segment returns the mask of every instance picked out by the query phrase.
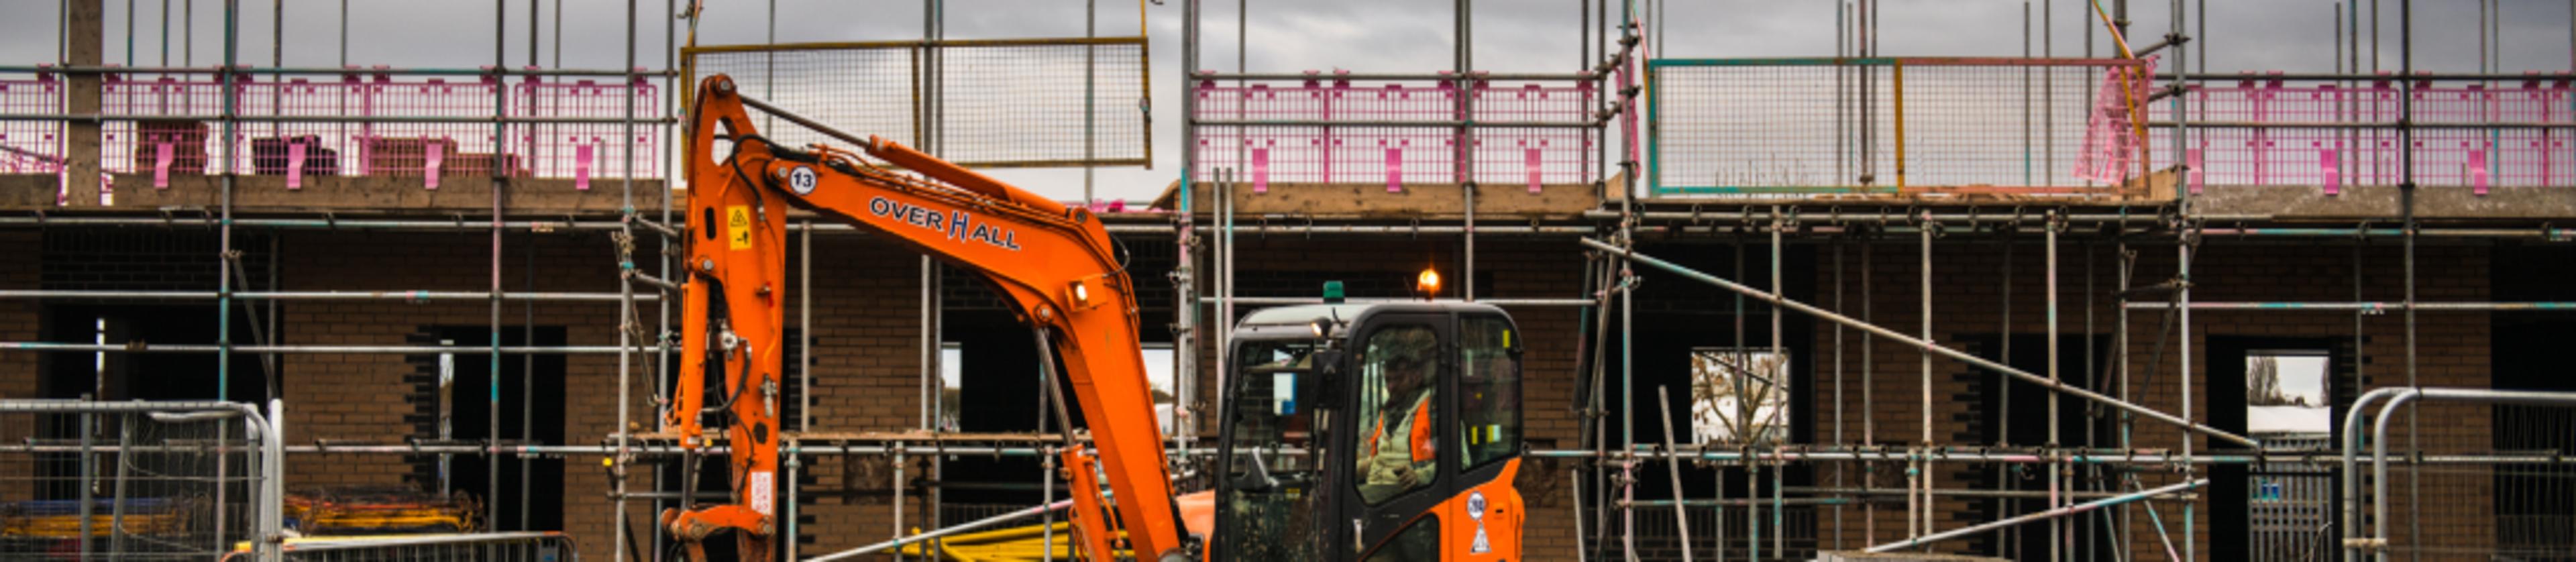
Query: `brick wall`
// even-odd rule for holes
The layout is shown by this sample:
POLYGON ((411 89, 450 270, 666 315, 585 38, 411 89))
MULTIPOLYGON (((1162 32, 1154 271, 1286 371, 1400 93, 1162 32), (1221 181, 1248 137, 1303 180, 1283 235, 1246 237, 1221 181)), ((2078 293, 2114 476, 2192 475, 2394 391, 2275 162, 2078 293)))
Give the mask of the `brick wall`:
MULTIPOLYGON (((288 442, 306 444, 328 441, 387 443, 417 437, 423 414, 435 414, 437 397, 418 391, 418 363, 435 357, 380 354, 291 354, 282 356, 288 442)), ((491 284, 489 235, 368 232, 289 232, 280 242, 280 289, 291 291, 435 290, 484 292, 491 284)), ((297 345, 423 345, 417 335, 441 327, 483 328, 492 321, 489 304, 478 301, 293 301, 282 304, 282 342, 297 345)), ((504 240, 504 290, 542 292, 613 292, 617 289, 609 242, 598 234, 512 234, 504 240)), ((616 358, 612 355, 570 355, 565 362, 565 439, 572 444, 597 444, 616 430, 616 358)), ((396 455, 323 453, 292 456, 288 466, 289 490, 323 486, 422 484, 407 481, 419 459, 396 455)), ((596 456, 565 459, 564 529, 598 547, 610 537, 609 483, 596 456)), ((505 328, 526 323, 532 305, 536 325, 564 327, 570 346, 616 345, 614 303, 509 302, 501 314, 505 328)), ((649 410, 650 370, 639 366, 633 408, 640 420, 649 410)), ((638 471, 635 489, 651 490, 650 471, 638 471)), ((649 515, 640 503, 630 509, 631 518, 649 515)))
MULTIPOLYGON (((0 262, 0 287, 36 287, 43 267, 41 233, 30 231, 0 231, 0 250, 18 258, 0 262)), ((23 351, 0 351, 0 399, 40 398, 43 354, 23 351)), ((40 305, 37 301, 24 299, 0 300, 0 338, 9 341, 32 341, 38 339, 41 325, 40 305)), ((31 414, 0 415, 0 442, 22 442, 38 429, 31 414)), ((9 470, 25 470, 33 466, 33 456, 8 453, 0 456, 0 467, 9 470)), ((28 484, 0 486, 0 502, 28 499, 33 491, 28 484)))

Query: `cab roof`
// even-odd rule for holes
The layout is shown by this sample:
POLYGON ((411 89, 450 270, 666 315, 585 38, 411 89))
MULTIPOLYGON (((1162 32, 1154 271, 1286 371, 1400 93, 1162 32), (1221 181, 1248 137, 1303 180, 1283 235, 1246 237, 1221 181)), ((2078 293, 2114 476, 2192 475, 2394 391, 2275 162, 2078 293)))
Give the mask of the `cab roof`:
POLYGON ((1261 309, 1248 315, 1238 324, 1238 328, 1247 329, 1288 326, 1305 327, 1318 318, 1331 318, 1344 322, 1351 322, 1368 315, 1387 312, 1484 313, 1503 314, 1500 308, 1491 305, 1459 301, 1412 301, 1408 302, 1375 302, 1292 305, 1261 309))

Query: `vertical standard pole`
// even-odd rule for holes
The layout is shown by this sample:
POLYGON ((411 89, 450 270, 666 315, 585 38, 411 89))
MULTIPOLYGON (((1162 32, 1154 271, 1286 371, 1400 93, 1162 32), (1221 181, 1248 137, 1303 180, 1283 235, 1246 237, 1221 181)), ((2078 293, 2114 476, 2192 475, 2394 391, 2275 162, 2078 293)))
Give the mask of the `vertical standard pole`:
MULTIPOLYGON (((671 361, 663 360, 668 355, 668 346, 672 340, 664 335, 670 331, 673 298, 656 298, 657 322, 652 332, 656 389, 669 387, 671 361)), ((685 76, 664 79, 663 117, 678 117, 682 115, 680 101, 690 84, 685 76)), ((672 186, 686 179, 665 169, 660 193, 655 198, 661 224, 673 224, 672 186)), ((679 18, 661 18, 665 25, 665 70, 675 70, 681 68, 679 56, 681 49, 678 27, 679 18)), ((677 154, 682 138, 693 129, 679 124, 682 119, 670 118, 661 127, 662 154, 677 154)), ((636 160, 632 149, 622 153, 625 170, 623 174, 625 209, 634 210, 635 165, 636 160)), ((676 279, 672 276, 673 236, 657 236, 661 243, 661 251, 655 252, 658 274, 661 279, 676 279)), ((637 0, 628 0, 627 15, 629 53, 628 67, 635 66, 634 46, 637 41, 637 0)), ((636 102, 631 94, 626 101, 626 136, 633 139, 636 102)), ((633 539, 625 536, 623 521, 625 505, 622 495, 618 503, 620 528, 614 531, 622 544, 632 544, 633 539)), ((659 525, 647 525, 657 557, 665 538, 659 525)), ((665 0, 664 14, 679 14, 678 0, 665 0)), ((620 458, 620 487, 627 486, 624 467, 629 459, 620 458)), ((657 498, 650 502, 651 512, 658 513, 667 500, 657 498)), ((627 295, 630 320, 640 323, 640 318, 633 318, 630 285, 627 295)), ((625 446, 627 433, 621 428, 621 447, 625 446)), ((621 409, 631 399, 621 395, 621 409)), ((562 1, 558 0, 558 27, 562 1)), ((628 423, 621 414, 620 425, 628 423)), ((630 235, 631 227, 622 226, 630 235)), ((691 17, 694 26, 695 13, 691 17)))
MULTIPOLYGON (((1234 285, 1236 272, 1234 265, 1234 202, 1233 191, 1236 169, 1232 168, 1211 169, 1217 214, 1216 219, 1220 232, 1216 242, 1216 289, 1222 298, 1219 302, 1214 327, 1217 363, 1214 367, 1216 395, 1222 397, 1233 373, 1231 354, 1233 341, 1231 331, 1236 322, 1234 285)), ((1186 453, 1187 443, 1182 447, 1186 453)))
POLYGON ((941 349, 941 335, 932 324, 939 305, 937 291, 938 279, 935 260, 924 254, 919 261, 918 327, 919 331, 918 358, 921 402, 918 411, 918 427, 925 430, 936 428, 934 410, 939 404, 939 390, 943 383, 937 363, 941 349))
MULTIPOLYGON (((114 480, 109 531, 111 537, 108 553, 111 558, 122 559, 125 551, 124 546, 128 535, 124 522, 126 500, 129 494, 129 469, 133 463, 129 461, 128 453, 131 449, 136 416, 131 412, 120 414, 118 419, 119 437, 114 480)), ((87 524, 86 516, 83 523, 87 524)))
MULTIPOLYGON (((1624 519, 1621 534, 1625 559, 1631 562, 1637 562, 1635 536, 1636 522, 1633 504, 1635 497, 1635 450, 1633 393, 1634 379, 1633 372, 1634 289, 1635 277, 1633 267, 1623 260, 1621 264, 1622 283, 1624 295, 1622 299, 1621 354, 1622 433, 1623 441, 1620 480, 1623 491, 1621 510, 1624 519)), ((1634 221, 1623 221, 1623 230, 1629 230, 1624 225, 1634 221)), ((1626 243, 1634 244, 1631 237, 1626 243)))
MULTIPOLYGON (((2054 211, 2050 211, 2044 237, 2046 254, 2045 275, 2046 323, 2045 332, 2049 379, 2054 385, 2060 380, 2059 303, 2058 278, 2058 214, 2054 211)), ((2061 487, 2063 463, 2054 457, 2062 442, 2060 436, 2059 393, 2051 392, 2047 394, 2047 412, 2048 446, 2052 457, 2048 466, 2049 488, 2048 509, 2055 510, 2066 500, 2061 487)), ((2063 546, 2069 540, 2065 522, 2059 518, 2050 518, 2051 547, 2050 556, 2051 561, 2064 560, 2066 553, 2063 546)))
MULTIPOLYGON (((93 548, 94 495, 95 459, 98 453, 94 448, 93 438, 97 412, 82 412, 76 414, 79 418, 79 445, 77 506, 78 526, 77 552, 82 560, 90 559, 93 548)), ((94 400, 96 395, 83 395, 84 400, 94 400)), ((229 455, 223 455, 224 460, 229 460, 229 455)))
MULTIPOLYGON (((889 524, 891 540, 898 540, 904 537, 904 509, 906 490, 905 470, 908 463, 904 442, 898 441, 892 443, 894 458, 891 486, 894 499, 892 505, 893 517, 889 524)), ((894 554, 894 560, 901 562, 907 558, 902 551, 898 550, 894 554)))
MULTIPOLYGON (((1055 558, 1055 535, 1053 514, 1055 510, 1049 509, 1041 512, 1041 534, 1042 540, 1041 559, 1047 562, 1053 562, 1055 558)), ((1042 470, 1042 505, 1053 505, 1056 453, 1049 451, 1041 454, 1042 470)), ((1043 428, 1045 415, 1042 411, 1039 417, 1043 428)), ((1050 379, 1042 384, 1054 385, 1054 381, 1050 379)), ((1041 392, 1041 402, 1044 403, 1046 393, 1041 392)))
MULTIPOLYGON (((535 354, 524 354, 520 356, 522 366, 521 383, 521 427, 520 440, 524 443, 535 443, 534 402, 535 354)), ((517 455, 520 467, 518 512, 519 530, 530 530, 530 504, 534 457, 530 455, 517 455)), ((536 260, 538 240, 534 237, 526 237, 523 246, 523 290, 536 293, 536 260)), ((534 336, 536 332, 535 319, 538 301, 530 300, 523 303, 522 346, 533 347, 537 345, 534 336)), ((276 280, 272 274, 271 283, 276 280)))
MULTIPOLYGON (((1928 211, 1922 215, 1924 227, 1920 235, 1921 327, 1923 340, 1935 342, 1933 330, 1933 311, 1932 242, 1936 226, 1928 211)), ((1932 368, 1931 353, 1920 350, 1920 425, 1922 453, 1929 455, 1934 443, 1933 433, 1932 368)), ((1920 512, 1916 518, 1919 524, 1913 531, 1913 535, 1918 536, 1928 533, 1934 524, 1933 517, 1935 497, 1932 493, 1935 482, 1931 464, 1918 455, 1916 466, 1921 490, 1920 512)), ((1903 165, 1901 155, 1897 164, 1899 171, 1898 187, 1903 185, 1903 165)), ((1901 85, 1901 66, 1898 81, 1901 85)), ((1902 142, 1900 137, 1899 144, 1901 152, 1902 142)))
MULTIPOLYGON (((2177 280, 2184 282, 2176 296, 2178 312, 2179 352, 2182 359, 2178 361, 2181 414, 2185 420, 2194 420, 2194 394, 2192 382, 2193 342, 2190 303, 2190 273, 2195 244, 2194 235, 2186 230, 2181 244, 2177 244, 2178 260, 2177 280)), ((2183 544, 2184 560, 2188 562, 2196 560, 2197 550, 2193 536, 2197 534, 2195 518, 2199 500, 2183 504, 2183 544)), ((2188 480, 2196 469, 2187 461, 2193 456, 2198 435, 2182 435, 2182 453, 2187 462, 2183 469, 2188 480)))
MULTIPOLYGON (((2190 269, 2197 240, 2187 229, 2178 242, 2178 279, 2184 283, 2176 295, 2182 309, 2178 314, 2180 359, 2178 363, 2182 418, 2194 421, 2195 401, 2193 381, 2193 365, 2192 317, 2188 305, 2190 301, 2190 269)), ((2190 176, 2190 163, 2178 160, 2188 151, 2190 131, 2189 96, 2172 96, 2173 118, 2178 124, 2172 136, 2171 156, 2176 159, 2176 197, 2183 217, 2192 216, 2193 210, 2190 190, 2178 187, 2190 176)), ((2197 512, 2200 501, 2196 500, 2183 505, 2183 553, 2185 562, 2197 562, 2197 512)), ((2169 36, 2180 37, 2188 20, 2184 0, 2171 0, 2170 5, 2169 36)), ((2190 69, 2189 44, 2174 57, 2176 77, 2187 75, 2190 69)), ((2182 454, 2186 460, 2193 457, 2198 436, 2183 435, 2182 454)), ((2186 461, 2182 470, 2187 481, 2196 476, 2197 466, 2186 461)))
MULTIPOLYGON (((2113 299, 2114 317, 2114 336, 2113 361, 2117 379, 2116 387, 2119 399, 2131 402, 2129 357, 2130 327, 2127 307, 2121 305, 2120 298, 2113 299)), ((2129 292, 2134 271, 2134 254, 2129 250, 2125 241, 2115 242, 2115 256, 2118 260, 2114 296, 2129 292)), ((2118 413, 2118 444, 2123 450, 2132 446, 2133 416, 2124 411, 2118 413)), ((2134 512, 2128 505, 2122 505, 2118 519, 2118 528, 2124 531, 2120 538, 2121 551, 2128 551, 2127 531, 2133 530, 2134 512)), ((2128 467, 2120 467, 2120 471, 2126 476, 2128 467)), ((2111 488, 2118 488, 2116 481, 2111 488)))
MULTIPOLYGON (((815 339, 813 325, 813 303, 816 286, 812 281, 813 247, 813 222, 805 220, 800 235, 799 276, 795 286, 799 289, 798 381, 799 409, 797 428, 800 433, 812 431, 813 393, 812 377, 815 363, 812 348, 815 339)), ((801 456, 791 448, 786 506, 789 532, 785 536, 787 560, 798 560, 799 542, 798 515, 799 503, 801 456)))
POLYGON ((224 167, 221 189, 223 223, 220 229, 218 260, 218 342, 217 361, 218 383, 215 395, 217 400, 228 399, 231 343, 230 330, 231 277, 230 269, 232 195, 236 171, 233 167, 238 105, 236 77, 230 72, 236 68, 238 0, 227 0, 225 10, 225 67, 217 74, 224 99, 222 139, 224 167))
MULTIPOLYGON (((616 423, 617 454, 611 461, 616 497, 613 507, 613 529, 609 546, 614 562, 624 562, 627 551, 623 546, 633 544, 628 536, 626 502, 630 484, 627 464, 632 459, 630 447, 631 385, 635 333, 639 320, 635 311, 634 289, 631 277, 621 276, 619 313, 618 396, 618 415, 616 423)), ((621 209, 630 216, 635 212, 634 195, 633 151, 635 100, 630 90, 624 97, 625 122, 622 135, 627 140, 622 153, 621 209)), ((626 13, 627 65, 632 68, 636 57, 637 15, 637 0, 628 0, 626 13)), ((620 224, 621 239, 633 240, 631 220, 620 224)), ((621 256, 621 267, 630 270, 635 268, 631 253, 621 256)), ((667 209, 669 186, 665 185, 663 197, 667 209)), ((657 357, 660 337, 658 329, 655 333, 657 357)), ((668 299, 656 298, 657 306, 668 299)), ((557 41, 562 36, 558 27, 557 41)), ((562 18, 558 10, 558 26, 562 18)))
MULTIPOLYGON (((1998 356, 2009 362, 2012 356, 2013 286, 2017 248, 2011 235, 2004 235, 1997 240, 2003 247, 2000 274, 2000 298, 2002 305, 1997 334, 1999 334, 1998 356)), ((2013 417, 2012 384, 2010 375, 1995 373, 1994 379, 1997 383, 1999 412, 1994 445, 2000 447, 2010 444, 2013 417)), ((2000 552, 2015 558, 2024 558, 2027 553, 2021 552, 2020 525, 1998 529, 2002 539, 2000 552)), ((2015 467, 1997 465, 1992 468, 1992 477, 2005 488, 2019 488, 2018 482, 2007 478, 2015 467)), ((1991 500, 1999 516, 2011 517, 2020 500, 1998 497, 1991 500)))
MULTIPOLYGON (((509 171, 505 165, 507 140, 506 124, 498 120, 506 111, 507 82, 496 75, 492 79, 494 117, 490 185, 492 203, 489 290, 488 414, 487 444, 497 449, 502 433, 500 411, 502 324, 503 205, 504 177, 509 171)), ((495 0, 495 70, 506 66, 506 0, 495 0)), ((503 459, 487 450, 485 456, 487 472, 487 498, 497 498, 501 486, 499 472, 503 459)), ((485 521, 497 528, 500 501, 487 502, 485 521)))
MULTIPOLYGON (((1622 292, 1620 357, 1621 371, 1622 452, 1620 481, 1624 492, 1624 500, 1634 501, 1634 406, 1634 307, 1636 279, 1632 261, 1623 258, 1619 261, 1622 292)), ((1637 163, 1633 157, 1623 155, 1620 162, 1622 176, 1620 243, 1631 249, 1635 243, 1635 212, 1637 163)), ((1623 502, 1623 548, 1626 561, 1637 561, 1635 545, 1635 510, 1623 502)), ((1621 6, 1622 32, 1624 37, 1640 37, 1643 31, 1636 17, 1634 3, 1622 1, 1621 6)), ((1623 112, 1629 112, 1622 122, 1627 124, 1622 138, 1634 139, 1634 96, 1626 96, 1621 103, 1623 112)), ((1619 90, 1624 90, 1635 79, 1623 62, 1619 75, 1623 83, 1619 90)), ((1622 47, 1625 53, 1636 53, 1635 46, 1622 47)))
MULTIPOLYGON (((1752 421, 1748 375, 1750 371, 1751 354, 1746 344, 1746 330, 1744 316, 1746 310, 1744 294, 1731 295, 1729 314, 1732 324, 1732 344, 1729 355, 1737 370, 1728 377, 1731 394, 1739 398, 1733 411, 1720 413, 1730 419, 1736 430, 1735 439, 1741 444, 1750 442, 1747 436, 1752 421)), ((1715 478, 1713 514, 1715 519, 1716 543, 1721 547, 1717 560, 1725 562, 1729 528, 1725 505, 1726 470, 1722 467, 1713 473, 1715 478)), ((1746 252, 1743 238, 1739 235, 1730 242, 1729 252, 1733 267, 1733 279, 1746 279, 1744 261, 1746 252)), ((1754 489, 1757 474, 1752 463, 1748 463, 1745 496, 1748 515, 1758 513, 1759 507, 1751 503, 1759 491, 1754 489)), ((1758 517, 1747 517, 1749 550, 1758 550, 1758 517)), ((1655 18, 1650 22, 1660 22, 1664 4, 1658 0, 1655 18)))
MULTIPOLYGON (((1783 335, 1784 313, 1776 303, 1766 306, 1770 317, 1771 353, 1775 360, 1770 383, 1766 385, 1766 395, 1777 394, 1783 404, 1792 404, 1785 386, 1790 379, 1783 335)), ((1771 208, 1772 220, 1770 252, 1772 303, 1785 299, 1783 230, 1789 227, 1780 207, 1771 208)), ((1786 529, 1783 523, 1784 507, 1781 502, 1781 489, 1782 467, 1774 467, 1772 492, 1773 552, 1775 557, 1786 558, 1785 539, 1786 529)), ((1776 408, 1762 426, 1766 428, 1784 426, 1787 422, 1778 418, 1786 408, 1776 408)), ((1754 551, 1757 561, 1760 551, 1757 541, 1754 551)), ((1788 435, 1785 426, 1782 435, 1788 435)))
MULTIPOLYGON (((1200 376, 1199 295, 1200 266, 1196 259, 1195 220, 1197 209, 1195 195, 1198 170, 1196 150, 1184 150, 1181 160, 1178 196, 1179 210, 1174 236, 1176 262, 1175 351, 1175 382, 1188 381, 1187 386, 1194 387, 1200 376)), ((1197 94, 1190 77, 1197 72, 1199 0, 1183 0, 1183 90, 1180 94, 1182 105, 1182 147, 1194 147, 1198 134, 1196 122, 1197 94)), ((1185 394, 1176 408, 1176 417, 1188 420, 1176 428, 1175 443, 1185 442, 1195 421, 1195 414, 1183 416, 1177 412, 1194 411, 1195 394, 1185 394)), ((1222 397, 1222 386, 1217 394, 1222 397)))
MULTIPOLYGON (((237 88, 237 76, 239 9, 238 0, 226 0, 224 4, 223 68, 216 74, 223 97, 222 120, 223 172, 221 181, 218 271, 217 400, 228 400, 231 342, 230 326, 232 293, 229 257, 232 250, 232 217, 236 177, 235 156, 239 103, 237 88)), ((226 499, 230 486, 215 486, 214 537, 220 550, 229 550, 231 543, 225 532, 228 512, 226 499)), ((218 425, 218 461, 216 465, 217 482, 224 482, 229 475, 231 453, 228 440, 229 425, 218 425)))
POLYGON ((1455 141, 1456 146, 1457 181, 1461 188, 1463 208, 1462 230, 1463 246, 1463 273, 1459 282, 1463 299, 1472 301, 1476 298, 1475 267, 1475 250, 1476 184, 1474 160, 1476 154, 1474 132, 1469 124, 1473 123, 1477 82, 1472 76, 1473 13, 1472 0, 1456 0, 1456 111, 1460 121, 1455 141))
MULTIPOLYGON (((2405 315, 2406 383, 2418 392, 2422 389, 2418 367, 2418 327, 2416 311, 2417 285, 2417 223, 2415 215, 2416 184, 2412 121, 2416 80, 2399 80, 2401 86, 2399 131, 2404 149, 2401 159, 2402 175, 2400 187, 2402 220, 2404 224, 2403 252, 2405 315)), ((2409 544, 2414 547, 2409 558, 2421 560, 2420 493, 2420 466, 2408 463, 2409 506, 2418 512, 2410 515, 2409 544)), ((2411 76, 2414 70, 2412 55, 2412 0, 2400 0, 2400 25, 2401 75, 2411 76)), ((2408 410, 2408 448, 2410 457, 2421 454, 2420 441, 2419 409, 2408 410)), ((2381 561, 2387 560, 2387 548, 2379 549, 2381 561)), ((2385 485, 2383 481, 2380 485, 2384 503, 2385 485)), ((2384 532, 2378 537, 2384 539, 2388 536, 2384 532)), ((2383 433, 2379 438, 2384 442, 2386 437, 2383 433)))
MULTIPOLYGON (((1849 446, 1851 442, 1846 438, 1844 408, 1845 401, 1844 362, 1846 353, 1843 324, 1835 323, 1833 329, 1834 368, 1833 381, 1833 442, 1838 445, 1849 446)), ((1845 273, 1846 263, 1842 241, 1838 239, 1832 242, 1834 308, 1839 311, 1848 309, 1845 302, 1845 273)), ((1842 504, 1838 502, 1831 507, 1833 526, 1831 549, 1843 549, 1844 513, 1842 504)), ((1846 473, 1849 463, 1836 463, 1833 478, 1833 486, 1838 489, 1846 487, 1846 473)))
MULTIPOLYGON (((1875 340, 1865 332, 1860 339, 1860 373, 1862 412, 1862 441, 1874 449, 1877 445, 1875 426, 1874 385, 1875 364, 1873 356, 1875 340)), ((1874 242, 1864 239, 1860 245, 1860 311, 1863 322, 1872 324, 1872 305, 1876 295, 1873 291, 1874 242)), ((1864 501, 1864 543, 1878 544, 1876 530, 1876 501, 1864 501)), ((1874 497, 1876 469, 1864 464, 1862 488, 1864 495, 1874 497)))

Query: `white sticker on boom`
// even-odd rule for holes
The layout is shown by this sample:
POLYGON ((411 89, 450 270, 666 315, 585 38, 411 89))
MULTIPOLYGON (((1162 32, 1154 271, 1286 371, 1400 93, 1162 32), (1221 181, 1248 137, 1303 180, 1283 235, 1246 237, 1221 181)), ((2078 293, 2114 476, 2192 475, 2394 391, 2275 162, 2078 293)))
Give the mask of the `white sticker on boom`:
POLYGON ((755 471, 750 473, 749 483, 750 491, 749 503, 753 510, 765 516, 773 514, 774 498, 774 491, 773 471, 755 471))
POLYGON ((819 178, 814 170, 806 166, 797 166, 788 172, 788 181, 791 191, 800 196, 811 195, 817 187, 819 178))

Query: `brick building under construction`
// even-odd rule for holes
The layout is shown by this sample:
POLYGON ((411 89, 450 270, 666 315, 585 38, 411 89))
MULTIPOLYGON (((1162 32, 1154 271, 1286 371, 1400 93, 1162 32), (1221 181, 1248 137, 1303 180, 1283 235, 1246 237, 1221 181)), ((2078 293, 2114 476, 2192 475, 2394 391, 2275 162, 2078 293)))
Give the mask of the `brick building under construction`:
MULTIPOLYGON (((295 68, 258 56, 135 64, 131 6, 71 0, 60 14, 61 59, 21 58, 0 75, 0 215, 0 285, 0 558, 62 553, 208 556, 259 536, 270 507, 310 536, 334 521, 402 530, 522 532, 614 560, 675 557, 660 510, 731 493, 722 454, 684 452, 662 425, 681 313, 668 284, 686 227, 678 157, 697 80, 727 73, 746 91, 837 130, 886 136, 976 169, 1177 167, 1155 200, 1087 202, 1058 185, 1025 185, 1095 211, 1127 254, 1160 419, 1189 490, 1212 485, 1230 324, 1259 308, 1321 302, 1328 282, 1356 301, 1474 301, 1502 306, 1523 333, 1518 417, 1528 559, 1814 558, 1866 550, 2026 559, 2310 559, 2374 553, 2442 560, 2576 557, 2576 384, 2546 354, 2576 335, 2576 148, 2568 69, 2415 68, 2410 45, 2336 26, 2333 72, 2207 75, 2191 28, 2127 30, 2128 5, 2052 26, 2099 32, 2100 57, 1922 58, 1877 49, 1874 1, 1833 7, 1835 50, 1804 58, 1677 58, 1659 52, 1660 4, 1577 0, 1564 39, 1586 66, 1523 74, 1480 71, 1465 40, 1452 67, 1388 74, 1250 71, 1201 57, 1202 28, 1229 19, 1194 0, 1142 7, 1150 18, 1180 13, 1181 75, 1149 73, 1147 27, 1088 37, 949 40, 938 17, 916 36, 633 49, 639 35, 671 46, 697 22, 628 14, 625 71, 536 65, 544 1, 501 3, 503 49, 482 69, 295 68), (1178 108, 1179 154, 1154 144, 1156 102, 1178 108), (228 412, 246 403, 269 438, 186 413, 228 412), (1426 269, 1453 280, 1431 295, 1415 285, 1426 269), (2363 70, 2363 48, 2394 72, 2363 70)), ((1067 438, 1048 408, 1035 334, 985 278, 828 217, 793 213, 778 523, 784 557, 818 557, 1049 503, 1071 493, 1044 458, 1067 438)), ((193 14, 181 26, 250 53, 266 42, 193 14)), ((762 125, 780 144, 835 143, 829 131, 782 121, 762 125)), ((2482 27, 2556 7, 2499 3, 2482 27)), ((2389 11, 2385 29, 2453 34, 2389 11)), ((1462 1, 1454 37, 1473 37, 1473 7, 1462 1)), ((268 14, 216 7, 226 21, 268 14)), ((914 544, 871 555, 921 557, 914 544)), ((2185 24, 2209 17, 2174 1, 2185 24)))

